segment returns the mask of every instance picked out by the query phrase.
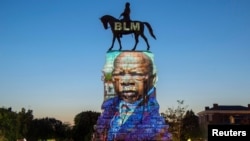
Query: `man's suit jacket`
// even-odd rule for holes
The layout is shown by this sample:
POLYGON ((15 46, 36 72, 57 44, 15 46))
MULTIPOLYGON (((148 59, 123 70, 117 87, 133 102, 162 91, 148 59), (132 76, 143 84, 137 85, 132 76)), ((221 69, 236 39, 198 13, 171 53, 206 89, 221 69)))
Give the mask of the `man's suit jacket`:
POLYGON ((166 141, 170 141, 171 135, 168 131, 168 126, 165 122, 164 118, 160 116, 159 111, 159 105, 155 97, 155 91, 152 91, 152 93, 148 94, 146 98, 140 102, 131 115, 123 124, 119 125, 114 124, 116 119, 119 115, 119 104, 122 100, 118 97, 115 97, 103 102, 102 109, 104 110, 102 114, 99 118, 97 122, 96 131, 99 134, 103 134, 104 138, 107 138, 108 141, 118 140, 129 141, 137 141, 144 140, 142 141, 148 140, 152 141, 157 140, 166 141))

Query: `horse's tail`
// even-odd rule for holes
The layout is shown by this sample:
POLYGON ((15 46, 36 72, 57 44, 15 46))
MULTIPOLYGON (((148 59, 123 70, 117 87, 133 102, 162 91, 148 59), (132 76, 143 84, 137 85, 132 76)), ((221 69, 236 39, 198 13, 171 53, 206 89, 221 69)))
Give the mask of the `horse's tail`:
POLYGON ((151 36, 155 39, 156 39, 155 34, 154 36, 153 30, 151 26, 148 22, 143 22, 147 27, 151 36))

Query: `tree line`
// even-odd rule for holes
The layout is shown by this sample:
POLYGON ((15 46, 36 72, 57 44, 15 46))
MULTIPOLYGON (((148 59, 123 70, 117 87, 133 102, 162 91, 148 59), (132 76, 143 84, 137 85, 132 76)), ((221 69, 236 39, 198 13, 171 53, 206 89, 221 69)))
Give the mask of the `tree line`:
POLYGON ((206 133, 203 133, 202 130, 199 125, 199 119, 192 110, 187 110, 188 105, 184 105, 184 100, 177 100, 177 107, 168 108, 165 113, 161 113, 165 118, 167 123, 169 124, 169 131, 170 131, 172 135, 173 141, 189 141, 187 140, 194 141, 200 141, 204 139, 206 133))
MULTIPOLYGON (((41 141, 50 139, 54 139, 57 141, 90 141, 94 130, 94 126, 100 114, 99 112, 89 111, 83 111, 78 114, 74 117, 74 125, 72 126, 68 124, 54 118, 49 117, 39 118, 34 118, 32 110, 27 110, 23 108, 18 112, 12 111, 12 108, 0 108, 0 141, 14 141, 25 138, 28 141, 41 141)), ((173 136, 173 141, 185 141, 190 138, 195 139, 201 138, 202 134, 199 125, 198 118, 192 110, 186 110, 185 105, 183 107, 184 101, 178 100, 178 108, 168 108, 165 113, 160 114, 165 117, 166 121, 169 125, 169 132, 171 132, 173 136)))
POLYGON ((89 141, 91 137, 93 131, 93 127, 100 113, 91 111, 85 111, 80 113, 75 116, 74 121, 74 126, 63 122, 54 118, 49 117, 41 118, 34 118, 32 110, 27 110, 23 108, 18 112, 12 111, 12 108, 0 108, 0 141, 15 141, 18 139, 24 139, 24 138, 28 141, 42 141, 50 139, 53 139, 57 141, 75 141, 84 140, 89 141))

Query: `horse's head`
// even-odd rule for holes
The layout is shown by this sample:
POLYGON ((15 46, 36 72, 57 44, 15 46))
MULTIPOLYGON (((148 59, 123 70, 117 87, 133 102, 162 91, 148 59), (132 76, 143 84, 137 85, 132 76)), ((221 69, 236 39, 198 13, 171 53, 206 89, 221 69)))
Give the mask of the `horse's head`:
POLYGON ((108 29, 108 21, 106 17, 107 16, 102 16, 100 19, 105 29, 108 29))
POLYGON ((108 25, 109 23, 112 28, 112 24, 113 25, 115 21, 119 21, 119 19, 117 19, 114 17, 110 15, 105 15, 100 18, 100 19, 103 24, 104 28, 107 29, 108 29, 108 25))

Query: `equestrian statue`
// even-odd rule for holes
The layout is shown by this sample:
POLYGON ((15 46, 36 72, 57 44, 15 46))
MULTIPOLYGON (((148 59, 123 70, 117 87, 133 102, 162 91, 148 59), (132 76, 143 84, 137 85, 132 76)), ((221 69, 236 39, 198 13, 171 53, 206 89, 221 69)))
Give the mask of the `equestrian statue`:
POLYGON ((108 29, 108 25, 109 25, 113 34, 113 37, 111 46, 108 51, 111 51, 114 45, 115 39, 117 39, 120 47, 119 50, 122 50, 121 40, 119 39, 123 36, 122 35, 134 34, 135 40, 135 44, 132 50, 134 51, 139 41, 139 36, 141 36, 145 41, 147 45, 147 50, 151 49, 150 48, 150 44, 149 46, 148 40, 144 34, 144 26, 145 24, 148 29, 150 34, 155 40, 156 38, 154 34, 151 26, 148 22, 136 21, 132 21, 130 18, 130 4, 127 2, 123 13, 121 13, 120 17, 123 16, 123 19, 118 19, 110 15, 105 15, 100 18, 101 21, 104 27, 104 29, 108 29))

